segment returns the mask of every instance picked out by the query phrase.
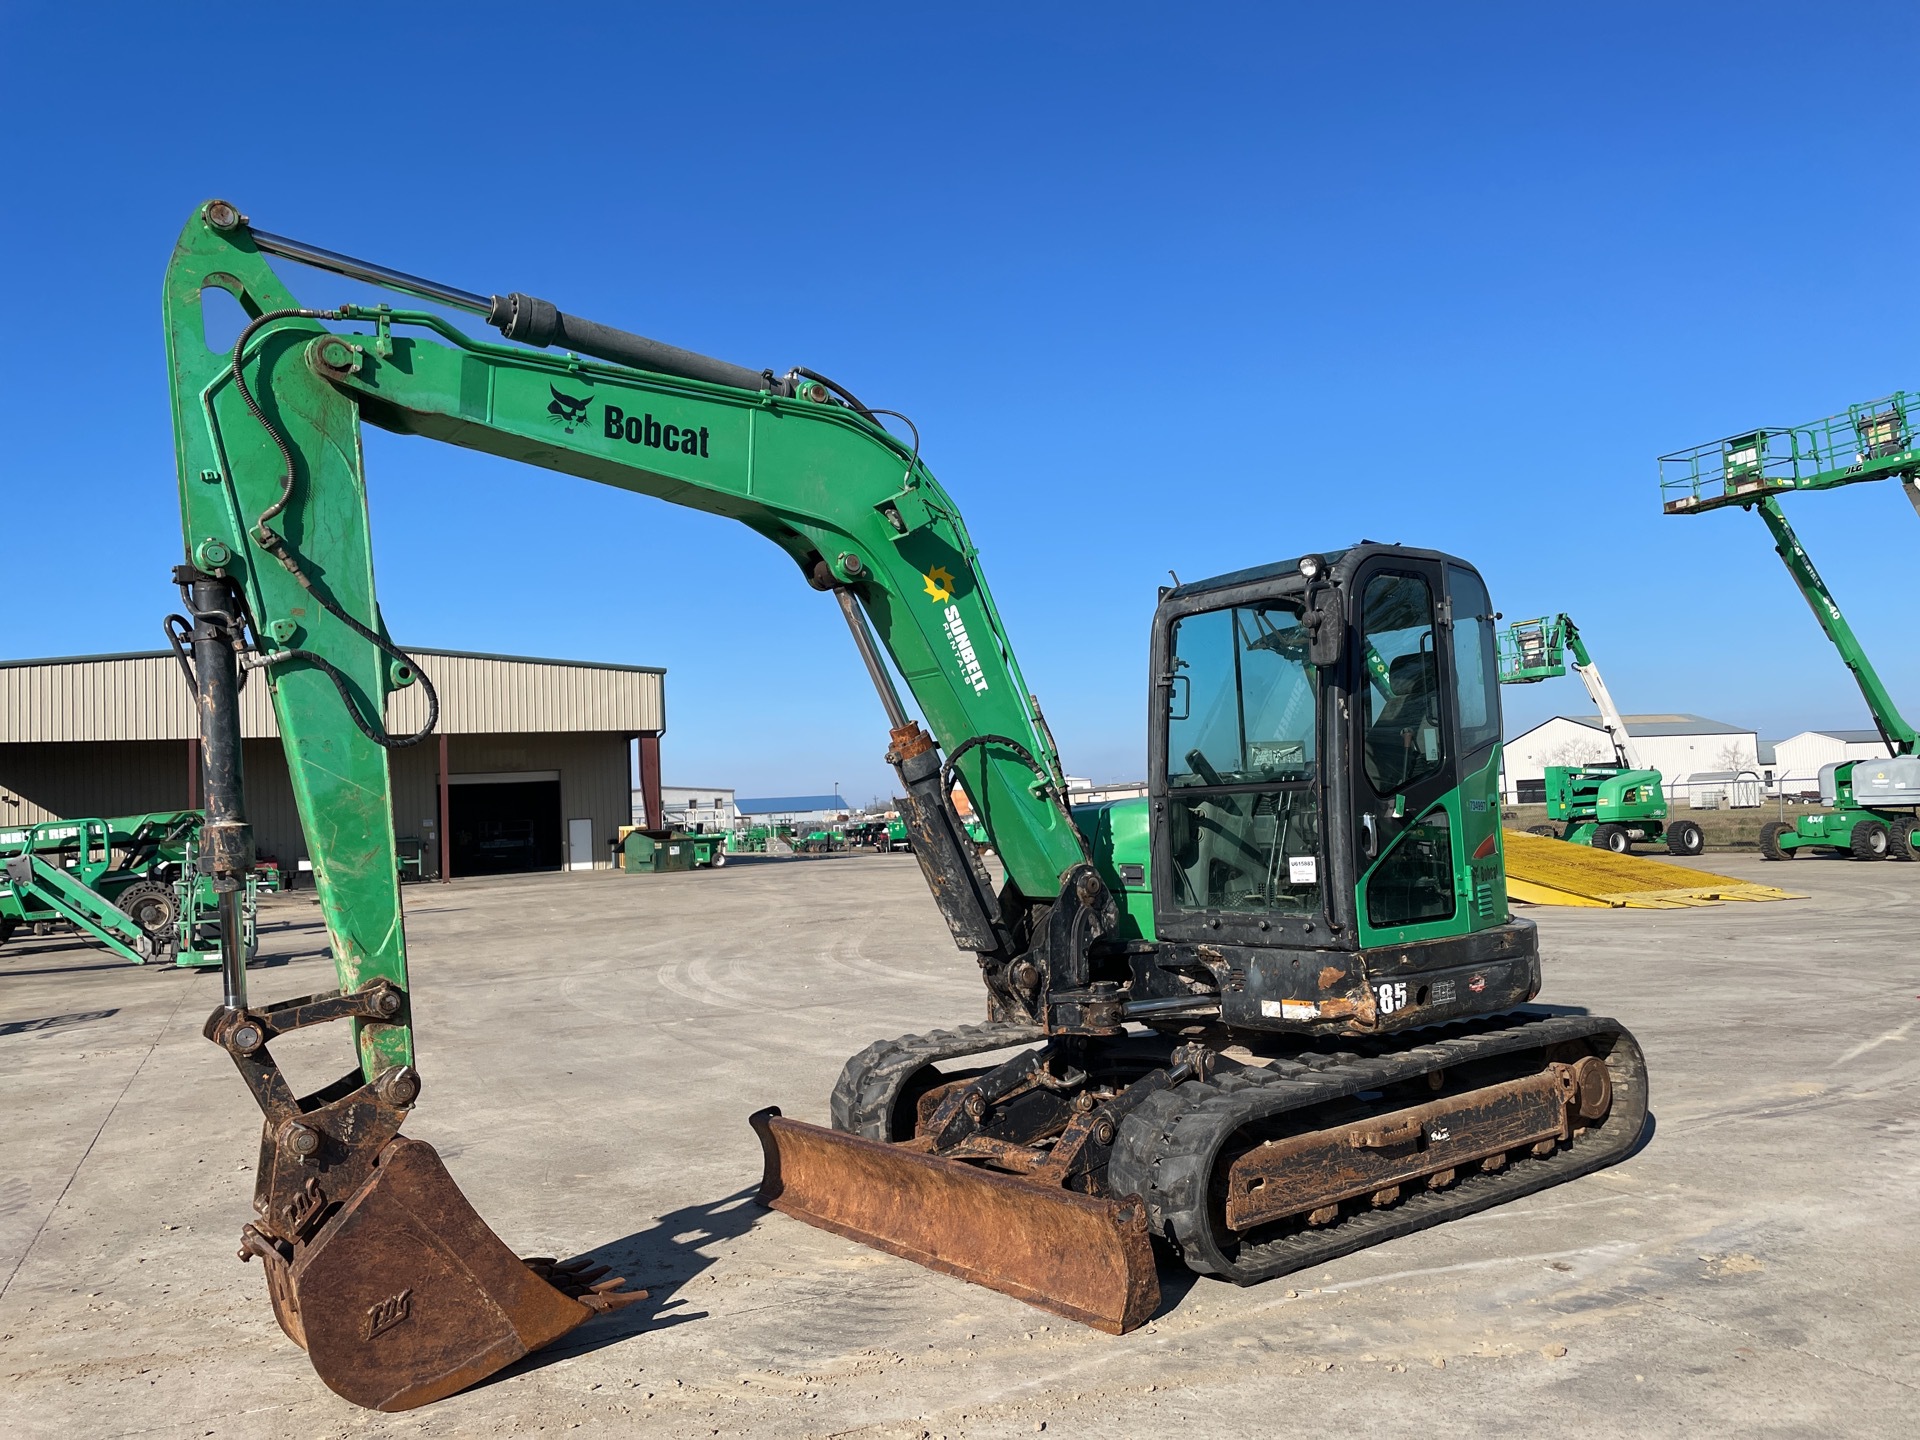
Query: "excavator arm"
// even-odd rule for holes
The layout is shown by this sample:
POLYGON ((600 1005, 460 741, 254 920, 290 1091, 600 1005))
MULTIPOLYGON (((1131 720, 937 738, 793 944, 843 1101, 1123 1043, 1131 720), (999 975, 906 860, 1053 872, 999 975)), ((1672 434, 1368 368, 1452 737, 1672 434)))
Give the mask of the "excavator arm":
MULTIPOLYGON (((1122 1018, 1116 984, 1089 985, 1088 949, 1116 928, 1117 911, 1066 808, 1064 774, 1036 702, 1026 688, 960 513, 917 455, 853 397, 805 369, 778 379, 567 315, 528 295, 482 297, 254 230, 231 204, 204 204, 184 228, 165 278, 165 314, 186 560, 174 575, 189 609, 207 813, 202 864, 223 900, 225 995, 206 1032, 231 1053, 266 1116, 255 1208, 242 1253, 264 1261, 277 1316, 331 1387, 364 1405, 405 1409, 459 1389, 630 1296, 597 1275, 515 1258, 470 1209, 430 1148, 397 1135, 418 1093, 387 752, 425 739, 439 710, 429 677, 388 637, 375 595, 361 424, 475 449, 736 519, 771 539, 841 610, 887 712, 914 848, 958 945, 979 955, 993 1021, 1038 1034, 1111 1034, 1122 1018), (237 690, 243 672, 269 685, 341 988, 260 1008, 249 1003, 236 901, 254 857, 240 764, 237 690), (518 345, 473 339, 434 312, 359 305, 302 307, 267 263, 270 253, 484 315, 518 345), (358 1067, 322 1091, 296 1098, 270 1056, 270 1040, 293 1029, 339 1020, 354 1026, 358 1067), (962 785, 1007 870, 997 896, 950 801, 962 785), (236 342, 209 343, 205 297, 227 292, 248 318, 236 342), (409 734, 388 730, 390 696, 420 688, 426 722, 409 734), (902 678, 928 728, 906 712, 891 675, 902 678)), ((563 525, 503 528, 493 565, 545 566, 566 540, 563 525)))

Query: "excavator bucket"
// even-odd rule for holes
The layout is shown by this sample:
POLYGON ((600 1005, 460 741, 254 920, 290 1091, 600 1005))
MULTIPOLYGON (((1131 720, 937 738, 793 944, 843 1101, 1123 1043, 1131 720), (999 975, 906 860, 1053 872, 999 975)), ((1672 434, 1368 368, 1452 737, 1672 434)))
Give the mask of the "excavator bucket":
POLYGON ((429 1145, 398 1137, 383 1148, 373 1172, 290 1262, 253 1227, 248 1227, 247 1250, 266 1260, 270 1295, 282 1329, 305 1349, 325 1385, 355 1404, 382 1411, 408 1410, 457 1392, 562 1336, 595 1315, 643 1297, 645 1292, 623 1292, 618 1279, 600 1280, 606 1268, 518 1258, 480 1219, 429 1145))
POLYGON ((762 1204, 821 1228, 1000 1292, 1111 1334, 1123 1334, 1147 1321, 1158 1306, 1160 1291, 1144 1206, 1137 1198, 1105 1199, 783 1117, 775 1107, 750 1117, 763 1148, 765 1167, 758 1199, 762 1204))

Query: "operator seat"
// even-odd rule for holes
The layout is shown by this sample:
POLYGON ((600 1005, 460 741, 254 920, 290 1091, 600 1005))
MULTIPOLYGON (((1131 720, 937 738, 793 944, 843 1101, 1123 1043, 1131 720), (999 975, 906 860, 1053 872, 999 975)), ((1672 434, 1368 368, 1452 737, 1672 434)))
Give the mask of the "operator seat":
POLYGON ((1396 657, 1389 666, 1389 695, 1379 715, 1368 727, 1365 741, 1368 767, 1377 789, 1384 793, 1400 790, 1410 778, 1425 773, 1438 759, 1439 726, 1437 661, 1434 652, 1422 651, 1396 657))

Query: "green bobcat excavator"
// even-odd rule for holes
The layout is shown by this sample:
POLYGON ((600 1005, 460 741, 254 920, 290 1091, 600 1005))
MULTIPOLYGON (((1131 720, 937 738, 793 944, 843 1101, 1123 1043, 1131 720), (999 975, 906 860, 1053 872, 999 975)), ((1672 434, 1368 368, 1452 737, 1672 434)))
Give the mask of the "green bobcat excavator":
POLYGON ((984 1023, 880 1042, 848 1060, 823 1128, 762 1110, 763 1200, 775 1209, 1118 1333, 1157 1307, 1156 1243, 1195 1269, 1247 1284, 1548 1187, 1623 1158, 1643 1135, 1648 1087, 1639 1047, 1615 1021, 1528 1004, 1541 984, 1535 930, 1507 909, 1499 825, 1500 712, 1492 604, 1473 567, 1441 553, 1368 543, 1162 590, 1150 640, 1149 798, 1070 809, 1060 758, 1018 666, 957 505, 877 412, 812 370, 752 371, 581 319, 525 294, 477 295, 255 229, 230 203, 209 202, 185 226, 166 277, 165 305, 187 559, 175 574, 190 609, 208 818, 202 857, 226 910, 225 995, 206 1032, 231 1055, 265 1114, 257 1194, 241 1253, 262 1260, 276 1315, 328 1385, 359 1404, 397 1410, 452 1393, 633 1296, 594 1268, 516 1257, 474 1213, 431 1148, 398 1134, 418 1095, 387 753, 425 737, 437 709, 430 678, 390 640, 374 596, 360 425, 466 446, 737 519, 769 538, 841 613, 886 712, 911 844, 957 945, 976 958, 987 999, 984 1023), (262 671, 272 694, 338 970, 338 991, 263 1004, 248 999, 236 899, 251 859, 234 690, 241 671, 262 671), (435 310, 300 306, 267 264, 272 255, 483 317, 512 344, 471 339, 435 310), (298 1097, 269 1053, 277 1035, 337 1020, 351 1024, 359 1063, 332 1086, 298 1097), (209 344, 201 299, 212 288, 233 295, 250 318, 233 344, 209 344), (1006 872, 996 887, 951 800, 961 786, 1006 872), (388 696, 417 685, 427 722, 410 735, 385 729, 388 696))

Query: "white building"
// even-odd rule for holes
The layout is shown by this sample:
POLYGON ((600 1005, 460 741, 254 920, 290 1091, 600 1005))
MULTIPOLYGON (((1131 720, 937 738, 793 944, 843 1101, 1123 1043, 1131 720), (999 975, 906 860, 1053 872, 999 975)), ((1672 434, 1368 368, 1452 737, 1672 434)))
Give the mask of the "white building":
POLYGON ((1075 805, 1146 797, 1148 790, 1146 781, 1097 784, 1088 778, 1069 775, 1067 779, 1067 798, 1070 805, 1075 805))
POLYGON ((670 825, 690 830, 731 831, 738 817, 734 789, 717 787, 676 787, 662 785, 662 809, 670 825))
MULTIPOLYGON (((667 826, 685 830, 732 831, 738 818, 734 789, 722 787, 682 787, 661 785, 661 808, 667 826)), ((644 824, 644 805, 640 790, 633 791, 633 824, 644 824)))
POLYGON ((1774 744, 1778 790, 1786 794, 1817 793, 1819 770, 1828 763, 1888 758, 1890 752, 1876 730, 1818 730, 1803 732, 1774 744))
MULTIPOLYGON (((1762 749, 1755 730, 1690 714, 1623 715, 1641 765, 1660 771, 1671 803, 1684 803, 1688 778, 1699 773, 1759 771, 1762 749)), ((1613 746, 1597 715, 1578 717, 1556 716, 1506 742, 1501 793, 1508 803, 1540 803, 1544 798, 1544 774, 1548 766, 1614 763, 1613 746)))

